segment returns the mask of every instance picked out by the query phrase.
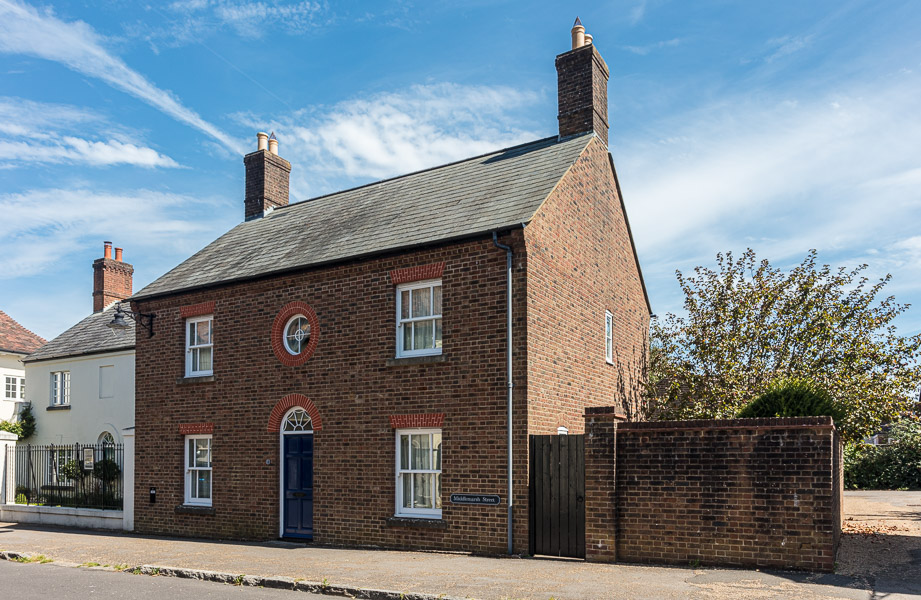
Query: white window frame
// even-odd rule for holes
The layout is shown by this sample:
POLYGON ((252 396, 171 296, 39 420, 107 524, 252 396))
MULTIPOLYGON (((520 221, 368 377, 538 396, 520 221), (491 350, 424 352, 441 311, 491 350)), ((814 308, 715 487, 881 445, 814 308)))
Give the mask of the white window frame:
MULTIPOLYGON (((303 347, 300 352, 296 352, 289 346, 288 335, 288 330, 292 323, 299 319, 303 319, 308 322, 309 327, 309 320, 306 315, 299 313, 290 318, 285 324, 282 335, 283 346, 288 353, 293 356, 300 356, 306 349, 306 347, 309 342, 310 337, 307 338, 307 342, 303 344, 303 347)), ((312 325, 310 336, 313 336, 312 325)))
POLYGON ((611 311, 607 310, 605 312, 605 358, 607 363, 612 365, 614 364, 613 357, 613 315, 611 311))
POLYGON ((213 315, 205 315, 186 319, 185 324, 186 373, 186 377, 196 377, 213 375, 214 361, 213 335, 214 337, 213 315), (210 344, 203 344, 193 345, 190 330, 190 325, 194 323, 205 322, 209 322, 210 334, 210 344), (211 369, 192 371, 193 360, 192 359, 194 351, 199 350, 205 348, 211 348, 211 369))
POLYGON ((4 375, 4 399, 15 401, 20 398, 19 387, 20 378, 18 376, 4 375))
POLYGON ((25 399, 25 386, 26 380, 24 377, 19 379, 19 399, 24 401, 25 399))
MULTIPOLYGON (((403 508, 403 482, 402 478, 404 474, 411 475, 415 473, 434 473, 441 477, 444 468, 443 457, 444 437, 441 429, 435 428, 427 429, 415 428, 413 429, 397 429, 395 437, 395 469, 396 473, 395 484, 395 515, 399 517, 425 518, 438 519, 442 518, 442 508, 403 508), (401 463, 401 435, 418 435, 420 434, 442 434, 442 458, 441 469, 403 469, 401 463)), ((435 453, 434 442, 431 446, 431 463, 434 468, 435 453)), ((437 496, 440 500, 441 496, 440 477, 436 477, 440 484, 432 487, 437 487, 439 492, 437 496)), ((433 506, 435 502, 435 490, 433 490, 433 506)))
POLYGON ((56 371, 50 373, 50 402, 51 406, 70 406, 70 386, 71 380, 69 371, 56 371))
POLYGON ((184 482, 184 502, 187 505, 202 506, 213 506, 214 485, 213 462, 213 440, 211 434, 184 435, 184 467, 185 471, 184 482), (191 459, 189 449, 190 441, 196 439, 205 439, 209 440, 209 451, 211 455, 211 460, 208 467, 197 467, 191 466, 191 459), (209 498, 192 498, 192 492, 194 485, 193 474, 199 471, 209 471, 211 475, 210 483, 209 498))
POLYGON ((416 356, 438 355, 442 354, 442 347, 437 344, 435 348, 415 349, 407 350, 403 348, 403 332, 407 323, 433 321, 433 342, 435 338, 435 321, 442 319, 442 313, 434 314, 434 291, 430 292, 433 314, 428 316, 402 318, 402 291, 409 291, 412 297, 412 290, 427 288, 433 289, 437 287, 442 287, 442 303, 444 290, 441 279, 432 279, 401 284, 396 287, 396 354, 397 358, 416 356))

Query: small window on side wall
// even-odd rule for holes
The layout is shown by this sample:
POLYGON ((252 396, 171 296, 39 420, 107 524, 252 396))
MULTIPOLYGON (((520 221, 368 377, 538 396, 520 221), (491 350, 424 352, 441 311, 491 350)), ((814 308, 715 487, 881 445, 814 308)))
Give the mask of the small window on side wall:
POLYGON ((208 506, 212 506, 212 464, 211 435, 190 435, 185 437, 185 504, 208 506))
POLYGON ((613 364, 613 314, 609 311, 605 311, 605 359, 608 364, 613 364))
POLYGON ((70 371, 60 371, 50 373, 50 402, 52 406, 66 406, 70 404, 70 371))
POLYGON ((208 316, 189 318, 186 322, 186 377, 208 376, 213 374, 213 316, 208 316))
POLYGON ((442 354, 442 287, 441 280, 428 280, 398 285, 397 290, 397 357, 442 354))

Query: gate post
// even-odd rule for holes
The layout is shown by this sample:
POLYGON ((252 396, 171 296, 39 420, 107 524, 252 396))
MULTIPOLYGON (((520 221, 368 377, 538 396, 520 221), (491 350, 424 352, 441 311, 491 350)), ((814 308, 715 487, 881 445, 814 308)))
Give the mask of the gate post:
POLYGON ((614 408, 601 407, 597 408, 586 408, 585 417, 585 560, 589 562, 616 562, 616 491, 615 487, 616 445, 617 422, 626 419, 623 415, 616 413, 614 408))
POLYGON ((10 449, 15 447, 18 438, 15 434, 3 431, 0 431, 0 504, 15 502, 15 454, 10 449))
POLYGON ((135 432, 134 427, 129 427, 121 431, 123 442, 122 489, 123 507, 123 530, 128 531, 134 531, 135 487, 135 432))

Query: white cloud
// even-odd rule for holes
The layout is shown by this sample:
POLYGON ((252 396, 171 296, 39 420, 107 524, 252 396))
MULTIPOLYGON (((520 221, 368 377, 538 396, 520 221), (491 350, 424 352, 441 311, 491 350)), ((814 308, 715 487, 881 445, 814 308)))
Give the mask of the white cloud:
POLYGON ((768 40, 767 45, 773 50, 764 60, 769 63, 781 58, 795 53, 808 47, 814 39, 814 35, 798 36, 792 36, 788 35, 768 40))
POLYGON ((298 193, 314 195, 319 192, 342 188, 342 175, 352 178, 380 178, 406 173, 539 138, 534 132, 507 126, 514 114, 537 101, 537 95, 503 87, 469 86, 444 83, 414 86, 402 92, 386 93, 343 102, 326 109, 301 110, 294 114, 274 119, 263 119, 250 115, 240 115, 239 119, 251 127, 275 130, 280 140, 280 153, 298 167, 292 173, 292 185, 298 193))
POLYGON ((30 6, 14 0, 0 0, 0 52, 11 54, 25 54, 60 63, 75 71, 100 79, 112 86, 138 98, 177 120, 193 127, 214 138, 233 151, 242 154, 242 147, 239 142, 185 106, 171 93, 159 88, 104 48, 104 40, 88 25, 81 21, 65 22, 55 17, 50 10, 41 12, 30 6))
POLYGON ((189 219, 188 208, 218 201, 148 190, 140 190, 125 194, 111 193, 87 187, 68 189, 44 189, 15 194, 0 194, 0 242, 0 278, 7 279, 37 274, 49 268, 64 257, 117 235, 121 239, 130 240, 132 251, 162 252, 166 249, 180 255, 187 255, 202 245, 200 241, 212 239, 227 226, 227 218, 208 220, 189 219))
POLYGON ((319 3, 303 0, 296 2, 272 1, 245 2, 226 0, 185 0, 170 3, 161 10, 154 7, 148 7, 160 16, 156 23, 147 20, 133 24, 127 28, 134 35, 142 37, 156 48, 159 43, 175 46, 199 41, 217 31, 228 29, 245 38, 258 39, 270 33, 280 33, 299 35, 314 29, 326 22, 327 8, 319 3))
POLYGON ((77 163, 98 166, 127 164, 144 167, 179 167, 173 159, 139 143, 128 133, 106 122, 103 117, 89 110, 67 105, 36 102, 20 98, 0 97, 0 167, 9 168, 32 162, 47 163, 77 163), (103 128, 109 131, 116 139, 101 141, 85 138, 89 130, 103 128))
POLYGON ((629 12, 629 20, 631 25, 635 25, 641 21, 645 15, 646 10, 647 6, 647 0, 639 0, 629 12))
MULTIPOLYGON (((614 156, 655 312, 681 309, 673 272, 712 262, 717 251, 753 249, 776 265, 799 261, 810 248, 817 248, 824 263, 854 266, 866 261, 875 277, 893 273, 892 290, 898 290, 902 302, 921 295, 921 268, 911 249, 916 247, 918 215, 921 211, 921 76, 902 74, 869 82, 843 84, 838 90, 817 96, 762 93, 758 96, 723 99, 720 103, 681 113, 625 138, 612 137, 614 156)), ((907 322, 909 331, 921 327, 921 318, 907 322)))
POLYGON ((622 46, 622 48, 632 53, 643 56, 648 54, 654 50, 670 47, 674 47, 681 44, 682 40, 678 38, 673 38, 673 39, 661 41, 654 43, 641 46, 634 46, 630 45, 622 46))

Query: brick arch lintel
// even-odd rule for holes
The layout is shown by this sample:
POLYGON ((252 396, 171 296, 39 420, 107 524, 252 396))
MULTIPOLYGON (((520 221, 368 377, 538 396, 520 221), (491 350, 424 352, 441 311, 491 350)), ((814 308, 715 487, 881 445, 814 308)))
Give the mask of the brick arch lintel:
POLYGON ((277 434, 280 430, 282 420, 287 412, 292 408, 296 407, 300 407, 306 410, 311 419, 313 431, 318 431, 322 429, 322 420, 319 411, 310 399, 303 395, 294 393, 287 395, 278 401, 271 411, 268 423, 268 432, 277 434))

